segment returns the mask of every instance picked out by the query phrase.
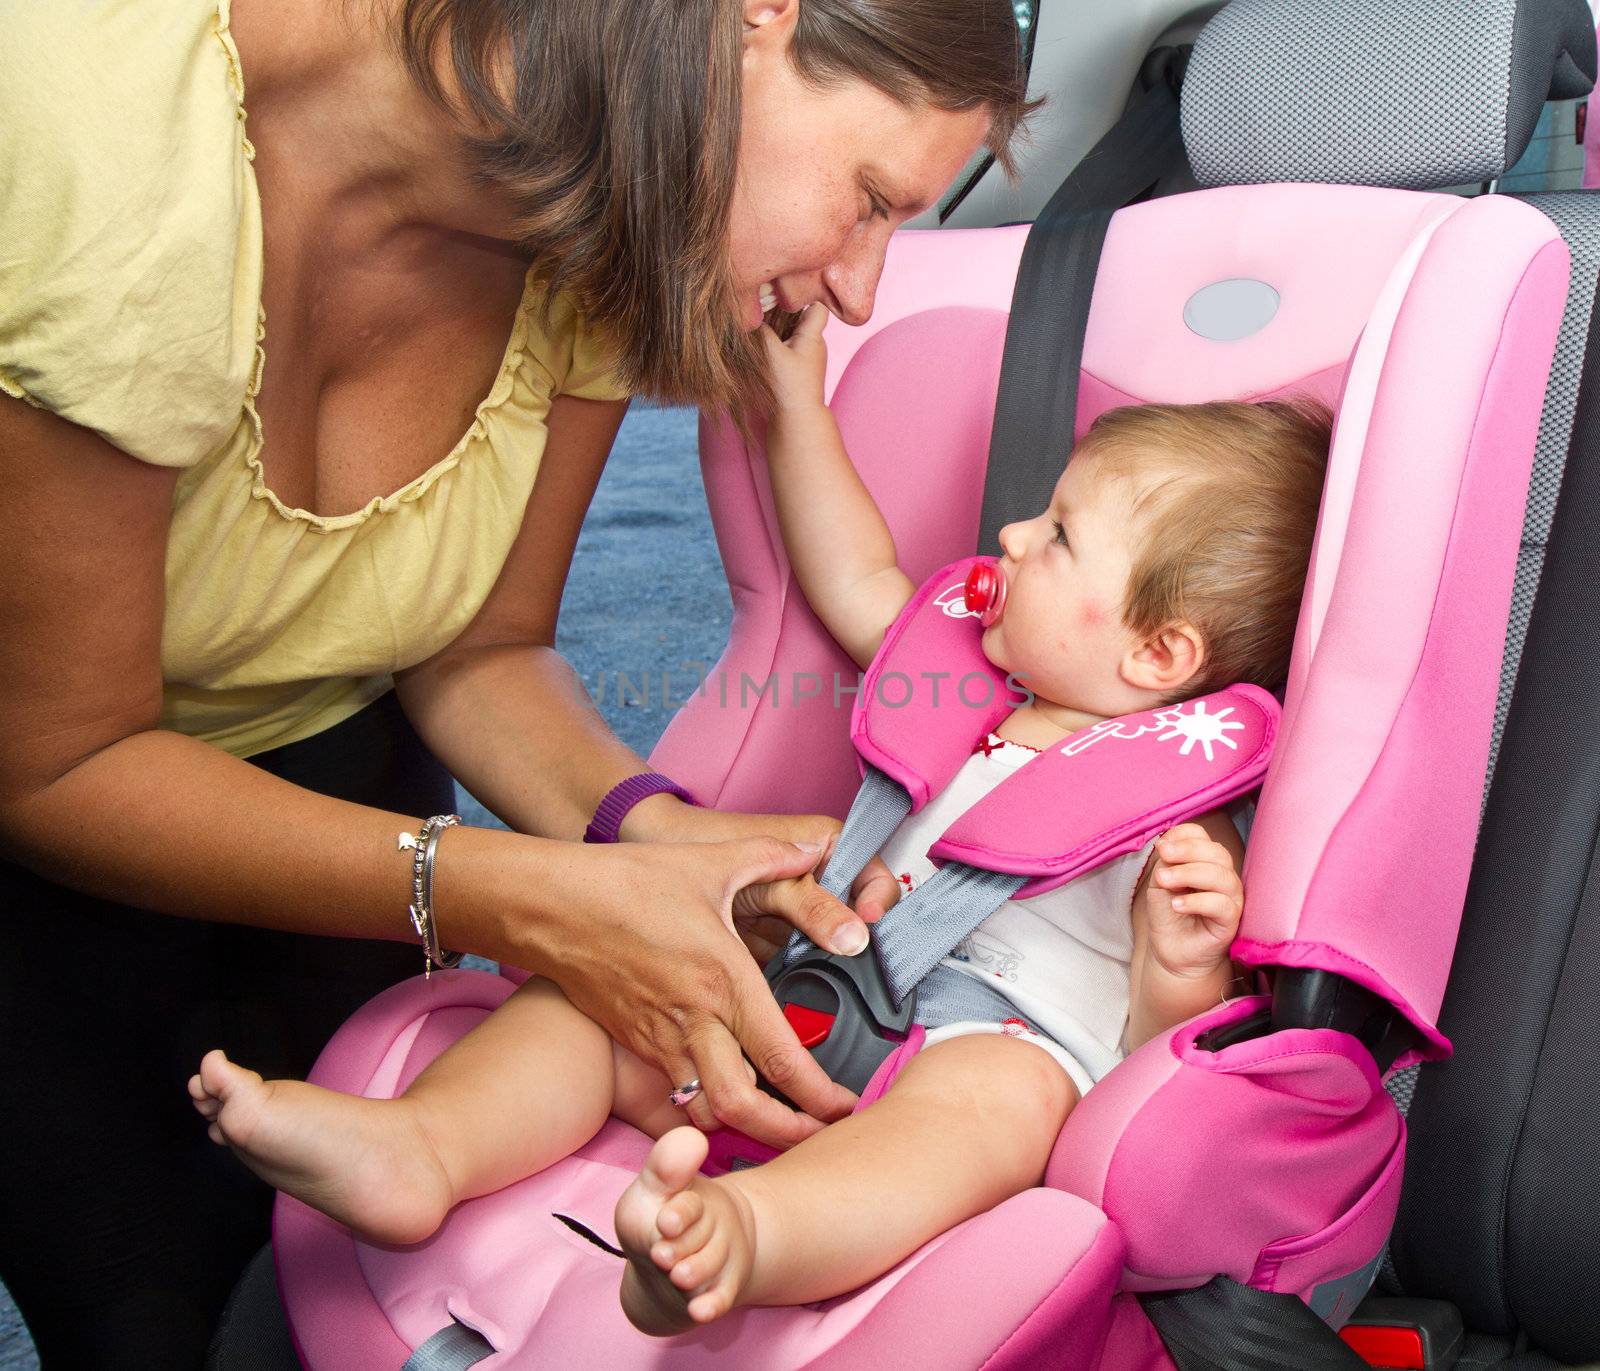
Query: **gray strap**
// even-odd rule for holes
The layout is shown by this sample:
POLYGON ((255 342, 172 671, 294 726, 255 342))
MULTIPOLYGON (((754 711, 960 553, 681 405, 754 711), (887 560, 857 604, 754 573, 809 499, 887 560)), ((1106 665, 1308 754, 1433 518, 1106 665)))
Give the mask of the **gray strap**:
MULTIPOLYGON (((819 883, 838 899, 844 900, 856 878, 911 811, 911 798, 899 783, 868 764, 863 780, 844 823, 838 842, 819 883)), ((791 938, 783 954, 783 964, 787 966, 814 951, 814 945, 797 931, 791 938)))
POLYGON ((453 1321, 417 1347, 399 1371, 465 1371, 493 1354, 496 1350, 481 1334, 461 1323, 453 1321))
POLYGON ((1028 881, 1028 877, 987 871, 957 863, 949 863, 888 912, 874 929, 876 949, 894 1005, 898 1008, 923 977, 946 955, 1028 881))
POLYGON ((877 855, 894 831, 910 812, 911 800, 907 790, 880 770, 868 765, 863 780, 842 828, 838 842, 820 881, 823 888, 841 900, 845 898, 853 882, 872 858, 877 855))

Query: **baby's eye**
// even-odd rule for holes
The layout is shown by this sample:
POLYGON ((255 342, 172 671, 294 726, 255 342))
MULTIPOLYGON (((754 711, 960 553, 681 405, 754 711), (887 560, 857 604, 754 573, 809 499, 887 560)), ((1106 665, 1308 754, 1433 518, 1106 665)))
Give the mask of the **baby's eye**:
POLYGON ((1064 547, 1069 547, 1062 523, 1058 520, 1052 519, 1051 524, 1054 531, 1053 542, 1064 547))

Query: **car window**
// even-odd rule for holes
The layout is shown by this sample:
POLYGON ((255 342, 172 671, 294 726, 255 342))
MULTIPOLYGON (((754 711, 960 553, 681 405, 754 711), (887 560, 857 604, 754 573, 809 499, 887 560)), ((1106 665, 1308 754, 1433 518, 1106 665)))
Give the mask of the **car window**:
POLYGON ((1516 164, 1499 180, 1500 191, 1521 193, 1581 188, 1586 149, 1579 138, 1580 121, 1586 108, 1585 100, 1549 102, 1545 105, 1528 148, 1516 164))
MULTIPOLYGON (((952 184, 952 188, 938 206, 938 216, 941 224, 993 164, 993 155, 981 148, 952 184)), ((1023 48, 1025 67, 1031 73, 1038 14, 1042 0, 1012 0, 1012 7, 1023 48)))

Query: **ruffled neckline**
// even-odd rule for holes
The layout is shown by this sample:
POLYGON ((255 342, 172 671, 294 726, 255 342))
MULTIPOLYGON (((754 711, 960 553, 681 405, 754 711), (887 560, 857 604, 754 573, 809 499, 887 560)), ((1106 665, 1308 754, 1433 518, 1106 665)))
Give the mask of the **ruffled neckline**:
MULTIPOLYGON (((536 293, 531 271, 526 278, 505 349, 489 392, 475 407, 473 420, 448 453, 394 492, 374 497, 356 511, 337 515, 321 515, 284 503, 268 485, 261 455, 266 438, 257 406, 266 360, 266 316, 258 288, 255 356, 242 406, 251 426, 251 438, 244 455, 252 499, 266 503, 281 519, 304 524, 317 532, 333 532, 358 527, 373 517, 422 498, 443 476, 458 466, 469 449, 486 435, 485 417, 507 403, 526 357, 530 318, 536 293)), ((259 214, 260 188, 254 169, 255 150, 247 135, 244 73, 230 29, 230 0, 218 0, 216 34, 227 59, 229 83, 234 97, 241 149, 259 214)))

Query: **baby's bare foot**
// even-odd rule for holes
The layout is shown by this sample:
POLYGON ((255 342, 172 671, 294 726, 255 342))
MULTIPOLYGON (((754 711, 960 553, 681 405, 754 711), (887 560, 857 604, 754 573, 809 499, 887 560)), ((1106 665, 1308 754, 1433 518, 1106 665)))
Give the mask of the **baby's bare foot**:
POLYGON ((718 1318, 737 1305, 750 1276, 756 1249, 756 1221, 749 1200, 736 1186, 698 1174, 707 1152, 706 1137, 695 1128, 681 1127, 664 1134, 653 1147, 643 1171, 619 1200, 615 1215, 615 1232, 629 1260, 621 1286, 621 1301, 628 1318, 641 1332, 667 1336, 718 1318))
POLYGON ((262 1179, 378 1242, 411 1243, 427 1238, 439 1226, 453 1201, 449 1179, 424 1130, 404 1100, 370 1100, 291 1080, 265 1082, 260 1075, 230 1062, 219 1049, 207 1054, 187 1088, 198 1112, 208 1120, 211 1140, 229 1146, 262 1179))

